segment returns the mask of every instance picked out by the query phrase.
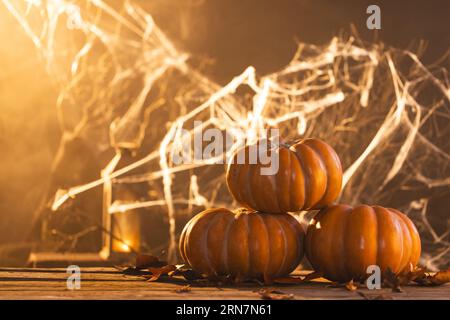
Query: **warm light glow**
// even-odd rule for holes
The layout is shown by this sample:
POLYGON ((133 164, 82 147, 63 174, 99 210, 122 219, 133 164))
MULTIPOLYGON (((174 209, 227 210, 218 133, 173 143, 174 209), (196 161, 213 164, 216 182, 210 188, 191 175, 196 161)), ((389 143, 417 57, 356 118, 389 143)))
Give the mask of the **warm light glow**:
POLYGON ((114 251, 122 252, 126 253, 131 252, 131 249, 129 245, 125 243, 121 243, 119 246, 120 250, 116 250, 114 251))
MULTIPOLYGON (((73 108, 84 108, 81 113, 89 115, 85 101, 79 102, 76 89, 84 75, 108 78, 99 71, 107 65, 98 66, 88 58, 95 45, 102 45, 105 52, 102 61, 110 62, 108 71, 114 74, 90 99, 105 117, 104 122, 108 124, 110 147, 118 152, 97 180, 57 192, 51 209, 57 210, 67 201, 88 190, 101 185, 129 184, 147 182, 150 189, 155 180, 161 183, 161 196, 124 202, 116 201, 107 204, 106 212, 113 214, 126 214, 129 210, 146 207, 163 206, 167 208, 169 230, 168 261, 174 261, 176 254, 176 205, 228 206, 235 205, 216 196, 224 183, 223 177, 209 177, 201 182, 201 170, 206 170, 214 159, 204 159, 193 164, 173 165, 169 156, 176 146, 185 142, 180 130, 185 129, 193 136, 192 120, 201 119, 204 125, 223 129, 232 134, 235 143, 225 154, 229 158, 238 145, 246 139, 253 140, 261 136, 261 130, 270 127, 280 127, 288 140, 313 135, 327 139, 336 149, 345 164, 343 196, 350 202, 358 202, 362 197, 361 190, 366 188, 371 197, 382 197, 385 188, 406 166, 408 159, 431 160, 437 168, 448 166, 449 154, 420 131, 428 120, 440 116, 447 122, 450 96, 446 74, 441 77, 424 67, 416 55, 408 51, 388 50, 376 44, 364 45, 353 38, 333 38, 327 46, 320 47, 300 43, 297 53, 286 67, 269 75, 258 75, 254 67, 250 66, 224 86, 220 86, 187 64, 188 56, 178 50, 153 21, 152 16, 130 1, 125 1, 123 15, 101 0, 89 0, 88 3, 118 28, 103 25, 77 5, 76 1, 63 0, 27 1, 26 12, 17 5, 20 1, 2 0, 45 58, 49 66, 58 66, 55 37, 58 19, 67 19, 66 32, 76 31, 85 35, 85 42, 71 54, 69 66, 56 76, 62 86, 57 108, 64 134, 60 150, 64 150, 64 141, 82 134, 88 137, 91 122, 98 124, 98 116, 94 122, 87 116, 71 127, 65 125, 62 107, 66 100, 74 100, 73 108), (142 116, 148 108, 148 96, 154 86, 165 81, 174 89, 175 95, 155 103, 154 108, 180 107, 177 114, 166 123, 158 123, 154 118, 142 116), (122 148, 137 150, 141 148, 145 130, 150 126, 159 126, 167 133, 153 144, 154 148, 141 158, 119 169, 115 169, 122 148), (128 110, 120 117, 106 118, 115 103, 113 99, 104 101, 107 92, 122 92, 131 82, 140 91, 127 102, 128 110), (430 85, 437 93, 433 104, 425 104, 418 99, 422 89, 430 85), (33 10, 42 16, 42 28, 33 28, 27 19, 28 13, 33 10), (185 188, 174 188, 174 177, 183 173, 190 176, 185 188), (237 95, 238 89, 245 87, 254 95, 248 99, 237 95), (413 65, 406 73, 399 66, 406 60, 413 65), (150 171, 143 173, 136 173, 132 171, 143 167, 150 171), (384 96, 381 91, 391 93, 384 96), (135 77, 139 73, 139 82, 135 77)), ((450 180, 427 175, 422 166, 414 165, 408 169, 408 180, 429 185, 450 186, 450 180)), ((417 222, 432 234, 436 234, 426 220, 426 211, 417 222)), ((434 244, 438 246, 446 245, 444 236, 436 235, 434 244)), ((120 244, 118 249, 129 253, 131 244, 120 244)), ((106 188, 104 198, 111 199, 111 188, 106 188)), ((105 149, 104 141, 93 146, 105 149)), ((435 262, 431 259, 426 260, 432 268, 435 262)), ((415 210, 412 205, 404 211, 415 210)))

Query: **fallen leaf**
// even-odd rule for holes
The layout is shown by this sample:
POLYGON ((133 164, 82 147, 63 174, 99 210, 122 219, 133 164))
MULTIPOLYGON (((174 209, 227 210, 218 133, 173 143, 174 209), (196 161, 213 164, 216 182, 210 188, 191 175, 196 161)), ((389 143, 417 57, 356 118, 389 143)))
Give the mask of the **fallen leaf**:
POLYGON ((287 294, 283 292, 277 290, 269 289, 262 289, 258 291, 258 293, 263 300, 292 300, 294 299, 294 295, 292 294, 287 294))
POLYGON ((168 265, 158 268, 154 267, 150 268, 147 270, 153 274, 149 277, 147 275, 146 280, 152 282, 158 280, 161 276, 166 275, 167 275, 171 272, 176 270, 176 269, 175 265, 168 265))
POLYGON ((437 272, 433 277, 432 275, 432 282, 436 284, 437 285, 441 285, 450 282, 450 267, 448 270, 442 271, 437 272))
POLYGON ((445 284, 450 282, 450 267, 449 269, 441 271, 439 271, 433 274, 431 273, 425 273, 421 276, 420 277, 416 277, 413 281, 422 286, 437 286, 445 284))
POLYGON ((421 279, 425 277, 426 275, 426 271, 424 268, 420 267, 414 267, 410 262, 409 267, 409 271, 400 275, 403 281, 401 281, 405 284, 408 284, 409 282, 414 281, 417 279, 421 279))
POLYGON ((397 293, 403 292, 403 291, 399 285, 403 284, 400 278, 389 268, 384 272, 383 277, 383 285, 392 289, 393 292, 399 292, 397 293))
POLYGON ((115 268, 122 272, 125 275, 139 276, 148 274, 148 272, 138 269, 132 266, 123 266, 125 267, 119 266, 115 266, 115 268))
POLYGON ((281 277, 273 279, 273 282, 277 284, 296 284, 303 283, 305 282, 304 278, 288 276, 289 277, 281 277))
POLYGON ((191 291, 191 289, 190 285, 185 285, 187 286, 184 286, 175 290, 176 293, 186 293, 191 291))
POLYGON ((303 281, 309 281, 317 279, 322 277, 323 275, 323 273, 322 272, 318 272, 314 271, 314 272, 308 274, 304 277, 303 281))
POLYGON ((348 282, 347 282, 345 286, 347 290, 352 291, 356 291, 358 288, 354 283, 353 279, 351 280, 348 282))
POLYGON ((189 281, 193 281, 203 279, 205 278, 203 276, 192 269, 183 264, 181 265, 177 265, 175 270, 169 273, 170 278, 171 277, 175 276, 180 275, 189 281))
POLYGON ((134 270, 134 267, 127 266, 115 265, 114 264, 114 268, 121 272, 125 272, 130 269, 133 268, 134 270))

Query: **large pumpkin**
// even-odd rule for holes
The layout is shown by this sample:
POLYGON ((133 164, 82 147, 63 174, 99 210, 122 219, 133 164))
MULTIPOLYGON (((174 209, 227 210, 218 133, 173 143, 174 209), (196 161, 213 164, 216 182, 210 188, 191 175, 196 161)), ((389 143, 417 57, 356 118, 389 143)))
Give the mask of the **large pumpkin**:
POLYGON ((376 206, 361 205, 354 208, 347 205, 334 205, 320 211, 313 219, 308 227, 305 243, 306 254, 315 271, 322 272, 325 278, 334 281, 344 282, 352 279, 361 280, 367 278, 367 267, 371 265, 378 265, 383 273, 389 268, 397 274, 407 270, 411 263, 414 267, 419 259, 421 251, 421 242, 417 231, 411 220, 398 210, 376 206))
POLYGON ((181 235, 179 246, 181 255, 185 262, 198 272, 207 276, 214 276, 229 275, 242 278, 267 277, 286 275, 296 268, 303 256, 303 248, 304 230, 295 218, 288 214, 269 214, 252 211, 242 208, 233 212, 223 208, 215 208, 203 211, 191 219, 186 225, 181 235))
POLYGON ((304 139, 289 147, 283 145, 272 151, 277 153, 279 161, 278 171, 271 175, 261 175, 261 169, 265 166, 260 163, 249 164, 249 146, 245 147, 235 154, 227 169, 227 184, 231 193, 238 202, 249 208, 264 212, 279 213, 321 208, 333 202, 339 195, 342 183, 342 168, 339 158, 333 148, 319 139, 304 139), (238 152, 244 152, 246 159, 245 164, 238 163, 238 152))

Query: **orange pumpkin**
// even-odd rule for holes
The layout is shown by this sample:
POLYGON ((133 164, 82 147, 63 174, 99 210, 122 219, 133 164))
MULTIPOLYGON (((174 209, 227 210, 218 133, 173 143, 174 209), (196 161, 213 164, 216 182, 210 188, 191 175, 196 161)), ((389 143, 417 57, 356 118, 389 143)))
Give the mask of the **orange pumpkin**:
POLYGON ((231 275, 241 278, 268 277, 287 275, 296 268, 303 256, 303 248, 304 230, 295 218, 288 214, 264 214, 242 208, 234 211, 222 208, 214 208, 203 211, 191 219, 186 225, 181 235, 179 246, 181 255, 184 261, 199 273, 209 276, 231 275))
POLYGON ((409 269, 410 265, 415 266, 418 262, 421 251, 421 242, 417 231, 411 220, 398 210, 376 206, 361 205, 354 208, 347 205, 333 205, 320 211, 311 222, 308 228, 305 243, 305 249, 307 257, 315 270, 323 273, 324 277, 332 281, 345 282, 352 279, 359 280, 367 278, 367 267, 371 265, 378 265, 383 273, 389 268, 396 274, 409 269))
POLYGON ((279 213, 321 208, 333 202, 339 195, 342 183, 342 168, 339 158, 333 148, 319 139, 304 139, 289 147, 283 145, 272 151, 277 153, 279 161, 278 171, 272 175, 261 175, 261 168, 267 166, 260 163, 249 164, 249 146, 245 147, 235 154, 227 169, 227 184, 231 193, 238 202, 245 206, 262 212, 279 213), (245 164, 238 163, 238 152, 244 152, 246 159, 245 164))

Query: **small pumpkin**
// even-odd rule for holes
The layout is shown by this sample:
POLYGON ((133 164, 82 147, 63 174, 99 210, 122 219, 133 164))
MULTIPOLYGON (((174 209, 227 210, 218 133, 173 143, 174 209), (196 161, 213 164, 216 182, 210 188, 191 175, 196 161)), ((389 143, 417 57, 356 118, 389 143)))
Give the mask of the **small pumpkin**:
POLYGON ((421 251, 421 243, 419 235, 413 223, 406 215, 395 209, 364 205, 353 207, 341 204, 331 206, 323 209, 312 219, 308 227, 305 242, 305 249, 307 257, 315 270, 322 273, 324 277, 332 281, 345 282, 353 279, 360 280, 367 278, 367 267, 371 265, 378 265, 383 273, 389 268, 393 272, 398 274, 408 270, 411 263, 414 267, 418 262, 421 251))
POLYGON ((244 206, 258 211, 274 213, 291 212, 321 208, 333 202, 338 196, 341 190, 342 182, 342 169, 339 157, 331 146, 318 139, 304 139, 289 147, 284 145, 271 151, 277 153, 279 161, 278 171, 271 175, 261 175, 261 168, 267 166, 260 163, 251 164, 246 160, 244 165, 238 163, 238 152, 245 152, 245 159, 249 159, 249 145, 243 148, 234 155, 228 166, 226 176, 228 188, 236 200, 244 206))
POLYGON ((234 211, 222 208, 214 208, 203 211, 191 219, 186 225, 181 235, 179 246, 182 259, 196 271, 210 277, 229 275, 240 278, 250 278, 273 277, 287 275, 296 268, 303 256, 303 246, 304 232, 302 227, 295 218, 288 214, 268 214, 242 208, 234 211))

